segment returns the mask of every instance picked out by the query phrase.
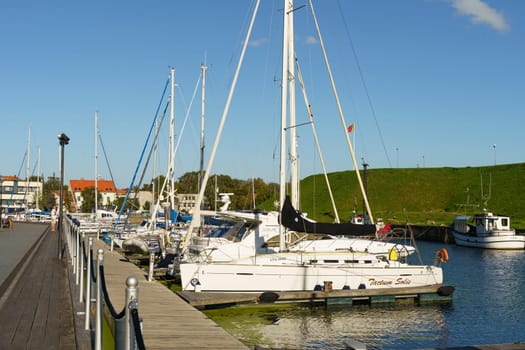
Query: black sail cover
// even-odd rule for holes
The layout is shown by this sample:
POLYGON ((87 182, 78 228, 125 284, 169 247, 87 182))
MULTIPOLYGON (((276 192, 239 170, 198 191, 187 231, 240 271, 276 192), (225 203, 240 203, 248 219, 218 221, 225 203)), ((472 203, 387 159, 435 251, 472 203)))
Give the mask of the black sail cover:
POLYGON ((328 234, 340 236, 364 236, 374 234, 376 233, 376 226, 372 224, 338 223, 327 223, 315 222, 305 219, 293 206, 289 196, 286 196, 281 212, 281 224, 288 229, 298 232, 311 233, 328 234))

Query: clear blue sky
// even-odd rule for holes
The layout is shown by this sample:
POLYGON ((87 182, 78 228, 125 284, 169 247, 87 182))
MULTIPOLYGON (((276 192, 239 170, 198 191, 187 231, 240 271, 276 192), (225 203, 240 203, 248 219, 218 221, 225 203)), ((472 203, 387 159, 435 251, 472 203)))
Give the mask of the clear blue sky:
MULTIPOLYGON (((210 153, 254 2, 246 0, 212 1, 48 1, 24 0, 0 2, 0 61, 1 175, 25 175, 28 133, 31 129, 30 171, 33 175, 40 148, 40 168, 45 177, 59 174, 57 133, 66 133, 72 141, 66 147, 66 179, 94 179, 94 112, 99 112, 99 128, 108 160, 118 187, 129 186, 171 67, 176 67, 175 126, 182 143, 176 157, 176 176, 199 168, 200 89, 190 113, 184 134, 180 130, 203 64, 207 64, 206 105, 206 156, 210 153)), ((393 1, 322 0, 313 2, 347 122, 355 124, 355 143, 358 160, 365 159, 371 168, 406 167, 461 167, 523 162, 525 145, 525 0, 415 0, 393 1)), ((278 181, 280 100, 282 1, 262 1, 212 172, 243 179, 260 177, 267 181, 278 181)), ((332 96, 310 10, 303 8, 295 12, 296 49, 316 123, 328 172, 353 169, 343 130, 332 96)), ((298 127, 302 177, 323 171, 315 155, 310 125, 298 127)), ((166 173, 167 123, 163 124, 156 174, 166 173)), ((98 169, 102 179, 111 177, 100 145, 98 169)), ((307 122, 303 98, 297 89, 298 123, 307 122)), ((151 165, 145 179, 150 180, 153 172, 151 165)), ((308 3, 296 0, 296 7, 308 3)))

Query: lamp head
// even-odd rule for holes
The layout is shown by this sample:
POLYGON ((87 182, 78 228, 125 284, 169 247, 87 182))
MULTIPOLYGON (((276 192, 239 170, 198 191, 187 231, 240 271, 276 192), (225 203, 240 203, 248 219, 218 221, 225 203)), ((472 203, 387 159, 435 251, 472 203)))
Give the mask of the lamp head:
POLYGON ((66 145, 68 144, 70 139, 66 134, 62 133, 57 136, 61 146, 66 145))

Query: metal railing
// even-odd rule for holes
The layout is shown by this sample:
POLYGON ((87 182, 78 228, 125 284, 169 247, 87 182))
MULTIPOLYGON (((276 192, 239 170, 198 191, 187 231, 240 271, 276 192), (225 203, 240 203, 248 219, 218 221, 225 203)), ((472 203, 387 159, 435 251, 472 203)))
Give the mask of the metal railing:
POLYGON ((79 301, 84 307, 84 329, 94 332, 94 350, 102 350, 104 306, 106 307, 115 326, 114 330, 115 350, 146 350, 142 333, 142 322, 139 316, 138 305, 138 279, 134 276, 130 276, 126 279, 125 294, 125 307, 117 314, 110 299, 107 289, 104 270, 104 252, 103 248, 98 248, 96 259, 93 259, 93 232, 98 240, 100 232, 91 227, 83 227, 79 221, 68 216, 65 220, 65 230, 68 252, 71 259, 72 269, 79 292, 79 301))

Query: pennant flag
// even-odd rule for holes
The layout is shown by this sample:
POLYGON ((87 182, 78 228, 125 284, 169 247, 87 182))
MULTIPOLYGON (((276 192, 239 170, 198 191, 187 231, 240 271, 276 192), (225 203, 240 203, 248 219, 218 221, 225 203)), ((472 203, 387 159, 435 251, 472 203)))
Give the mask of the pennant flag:
POLYGON ((352 125, 349 125, 347 129, 348 133, 349 133, 353 132, 354 128, 354 123, 350 124, 352 125))

